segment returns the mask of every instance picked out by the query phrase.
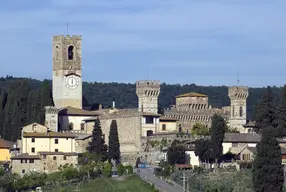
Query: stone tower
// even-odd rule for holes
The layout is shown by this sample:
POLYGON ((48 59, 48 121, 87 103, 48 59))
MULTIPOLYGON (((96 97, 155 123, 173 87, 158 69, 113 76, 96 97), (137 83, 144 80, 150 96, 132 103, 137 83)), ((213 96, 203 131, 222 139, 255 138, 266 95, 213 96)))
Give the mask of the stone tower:
POLYGON ((157 114, 158 112, 158 97, 160 93, 160 81, 151 81, 148 80, 144 81, 137 81, 136 84, 136 93, 138 97, 138 110, 142 112, 154 113, 157 114))
POLYGON ((229 95, 231 105, 230 106, 230 117, 228 121, 231 128, 237 128, 241 131, 243 131, 244 128, 243 125, 246 124, 246 101, 248 97, 249 93, 248 91, 248 87, 238 86, 233 86, 228 88, 228 97, 229 95))
POLYGON ((81 36, 68 36, 61 35, 53 37, 53 80, 53 97, 54 103, 56 107, 65 107, 69 106, 77 108, 82 108, 82 49, 82 40, 81 36))

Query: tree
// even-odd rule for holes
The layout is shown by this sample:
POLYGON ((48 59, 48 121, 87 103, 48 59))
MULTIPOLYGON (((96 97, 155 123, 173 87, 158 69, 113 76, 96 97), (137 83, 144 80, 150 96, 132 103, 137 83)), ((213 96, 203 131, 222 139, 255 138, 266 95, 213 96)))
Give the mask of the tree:
POLYGON ((206 126, 201 123, 196 123, 193 127, 192 131, 191 132, 192 135, 194 136, 198 136, 209 135, 210 131, 209 130, 206 126))
POLYGON ((109 160, 115 160, 118 165, 120 158, 120 147, 118 135, 118 131, 117 124, 116 120, 112 120, 110 127, 109 138, 109 148, 108 152, 109 156, 109 160))
POLYGON ((107 146, 105 143, 102 132, 100 121, 99 119, 96 119, 94 123, 94 127, 92 133, 92 140, 93 141, 89 142, 89 147, 88 145, 87 150, 90 152, 88 153, 94 154, 95 161, 106 161, 107 159, 107 146))
POLYGON ((267 127, 269 125, 273 125, 273 127, 276 127, 275 122, 275 111, 274 100, 272 92, 270 87, 268 86, 265 92, 257 104, 255 108, 255 112, 254 119, 256 121, 256 125, 258 128, 257 132, 261 132, 261 130, 263 127, 267 127))
POLYGON ((262 134, 262 138, 259 144, 257 144, 257 153, 253 163, 252 176, 253 186, 256 192, 264 192, 268 191, 275 192, 282 192, 284 178, 283 171, 281 149, 277 140, 273 134, 271 134, 273 131, 273 125, 268 125, 267 127, 263 127, 262 134))
POLYGON ((185 149, 184 145, 180 141, 174 140, 171 145, 168 149, 167 154, 167 158, 168 162, 170 165, 179 164, 185 164, 186 158, 185 153, 185 149))
POLYGON ((211 141, 213 157, 214 157, 216 163, 218 163, 218 159, 223 155, 223 148, 222 144, 226 130, 227 130, 227 125, 223 117, 219 115, 215 114, 212 118, 211 135, 211 141))
POLYGON ((286 136, 286 85, 283 86, 280 99, 280 102, 278 108, 276 112, 276 117, 277 117, 276 121, 277 127, 277 137, 281 137, 286 136))
POLYGON ((212 150, 212 145, 210 140, 208 139, 199 139, 195 141, 195 152, 194 150, 195 155, 199 157, 200 161, 206 163, 213 163, 212 150))

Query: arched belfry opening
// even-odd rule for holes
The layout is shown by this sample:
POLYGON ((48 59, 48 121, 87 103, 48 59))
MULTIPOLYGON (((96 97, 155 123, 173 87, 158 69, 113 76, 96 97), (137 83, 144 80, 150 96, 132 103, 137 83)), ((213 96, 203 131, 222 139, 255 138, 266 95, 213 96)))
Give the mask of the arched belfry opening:
POLYGON ((239 116, 242 117, 243 115, 243 107, 240 107, 239 110, 239 116))
POLYGON ((68 60, 73 60, 74 58, 74 46, 70 45, 68 48, 68 60))

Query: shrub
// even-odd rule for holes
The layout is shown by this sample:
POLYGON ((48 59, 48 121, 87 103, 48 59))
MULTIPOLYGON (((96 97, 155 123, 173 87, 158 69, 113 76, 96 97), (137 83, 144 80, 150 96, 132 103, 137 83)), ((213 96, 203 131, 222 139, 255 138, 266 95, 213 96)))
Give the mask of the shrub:
POLYGON ((123 175, 125 171, 125 168, 120 162, 117 166, 118 175, 121 176, 123 175))
POLYGON ((131 165, 127 165, 125 168, 125 169, 128 175, 129 174, 133 174, 133 167, 131 165))
POLYGON ((107 177, 111 177, 112 175, 112 165, 110 163, 106 163, 104 166, 103 171, 102 171, 104 176, 107 177))

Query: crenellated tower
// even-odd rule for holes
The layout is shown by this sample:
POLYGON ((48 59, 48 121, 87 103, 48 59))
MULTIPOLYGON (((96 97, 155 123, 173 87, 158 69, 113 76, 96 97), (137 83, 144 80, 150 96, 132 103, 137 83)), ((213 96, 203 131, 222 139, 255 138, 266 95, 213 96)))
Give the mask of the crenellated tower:
POLYGON ((247 108, 245 107, 247 106, 246 103, 249 93, 249 88, 244 86, 233 86, 228 88, 228 95, 230 99, 230 116, 228 121, 231 128, 234 128, 243 129, 243 125, 246 124, 247 117, 246 112, 247 108))
POLYGON ((81 46, 82 41, 82 37, 74 35, 70 36, 59 35, 53 37, 53 70, 52 74, 53 78, 52 80, 53 84, 53 97, 54 103, 56 107, 65 107, 69 106, 77 108, 82 108, 82 44, 81 46))
POLYGON ((49 128, 50 131, 58 132, 59 131, 58 122, 58 115, 60 111, 60 109, 56 107, 52 106, 45 106, 45 126, 49 128))
POLYGON ((136 93, 138 97, 138 110, 142 112, 154 113, 157 114, 158 112, 158 97, 160 93, 160 81, 154 81, 147 80, 143 81, 137 81, 136 84, 136 93))

